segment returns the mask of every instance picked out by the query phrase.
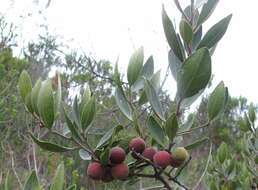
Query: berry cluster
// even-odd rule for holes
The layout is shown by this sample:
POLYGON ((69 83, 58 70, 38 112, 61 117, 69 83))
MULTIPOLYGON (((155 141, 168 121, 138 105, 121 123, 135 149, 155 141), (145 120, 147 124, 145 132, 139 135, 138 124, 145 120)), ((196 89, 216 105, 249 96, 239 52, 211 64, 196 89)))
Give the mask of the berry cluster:
MULTIPOLYGON (((187 151, 182 147, 178 147, 172 152, 165 150, 158 150, 153 147, 147 147, 145 142, 141 137, 136 137, 131 140, 129 144, 129 148, 131 152, 132 157, 138 160, 146 159, 153 163, 156 167, 164 169, 169 166, 176 168, 180 167, 186 160, 189 156, 187 151)), ((104 166, 98 161, 92 161, 89 165, 87 169, 87 174, 91 179, 96 180, 101 180, 104 182, 109 182, 113 180, 113 179, 126 180, 130 174, 128 165, 124 162, 126 158, 126 152, 122 147, 117 146, 110 149, 109 160, 109 164, 104 166)))

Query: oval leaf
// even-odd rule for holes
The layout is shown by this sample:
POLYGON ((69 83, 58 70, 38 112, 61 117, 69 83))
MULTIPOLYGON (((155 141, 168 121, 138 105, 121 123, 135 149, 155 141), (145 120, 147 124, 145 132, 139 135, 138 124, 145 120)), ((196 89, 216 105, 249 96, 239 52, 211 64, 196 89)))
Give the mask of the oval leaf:
POLYGON ((22 71, 21 75, 20 75, 18 83, 19 91, 23 101, 25 102, 25 99, 27 95, 31 92, 32 88, 31 78, 30 77, 27 71, 23 70, 25 71, 22 71))
POLYGON ((150 117, 147 122, 148 127, 151 137, 160 145, 164 147, 166 137, 165 136, 164 130, 163 130, 159 124, 152 115, 151 117, 150 115, 150 117))
POLYGON ((79 130, 78 132, 78 127, 77 129, 75 122, 74 125, 66 112, 64 108, 63 107, 63 111, 65 118, 67 126, 69 129, 73 137, 79 140, 83 139, 82 138, 80 135, 79 130))
POLYGON ((182 66, 182 63, 174 53, 172 49, 171 49, 168 54, 168 56, 169 64, 172 75, 173 76, 176 81, 177 79, 177 75, 180 70, 182 66))
POLYGON ((230 15, 226 17, 220 21, 211 28, 210 28, 201 41, 198 47, 198 49, 203 47, 207 47, 209 49, 216 45, 222 38, 226 32, 229 24, 232 17, 232 14, 230 14, 230 15))
POLYGON ((148 99, 154 111, 159 117, 160 118, 163 120, 164 120, 163 110, 161 104, 159 100, 158 95, 156 91, 150 82, 151 81, 145 80, 145 92, 148 99))
POLYGON ((23 190, 40 190, 40 185, 38 179, 36 175, 36 172, 34 171, 32 171, 30 175, 26 181, 25 185, 24 186, 23 190))
POLYGON ((82 149, 79 150, 79 155, 82 160, 91 160, 92 158, 90 154, 84 150, 82 149))
POLYGON ((134 52, 130 59, 130 60, 127 71, 127 77, 129 85, 131 86, 135 83, 139 76, 141 72, 143 64, 144 58, 144 54, 142 46, 141 48, 140 48, 134 52))
POLYGON ((30 132, 30 135, 34 142, 41 148, 48 151, 53 152, 65 152, 69 151, 74 150, 74 148, 70 148, 61 146, 53 143, 45 142, 47 141, 42 141, 37 138, 32 134, 30 132))
POLYGON ((37 105, 38 101, 38 97, 41 86, 42 81, 40 80, 42 79, 38 79, 33 88, 31 92, 31 100, 33 109, 35 113, 39 116, 39 113, 37 105))
POLYGON ((55 104, 54 109, 55 109, 54 114, 55 112, 55 118, 57 118, 60 113, 60 108, 62 96, 62 92, 61 89, 62 91, 60 75, 61 74, 57 73, 57 90, 55 94, 55 98, 54 100, 55 104))
POLYGON ((144 78, 149 79, 153 76, 154 70, 154 61, 152 56, 150 56, 144 65, 142 69, 142 71, 139 78, 137 80, 132 86, 131 89, 134 93, 135 92, 143 88, 144 86, 144 78))
POLYGON ((187 59, 183 65, 181 70, 178 74, 177 89, 180 100, 196 95, 199 91, 205 88, 209 81, 211 76, 211 58, 209 52, 207 48, 202 48, 198 50, 187 59))
POLYGON ((188 44, 192 41, 193 37, 193 31, 191 25, 184 19, 182 19, 180 23, 180 34, 184 41, 188 44))
POLYGON ((227 157, 228 153, 228 149, 227 144, 226 145, 223 141, 222 143, 219 147, 217 151, 218 151, 218 159, 221 164, 223 164, 223 163, 227 157))
POLYGON ((208 104, 208 111, 209 119, 212 120, 216 118, 220 113, 222 113, 225 107, 226 99, 227 99, 226 94, 227 96, 226 89, 223 82, 222 82, 218 84, 218 85, 215 89, 210 96, 208 104))
POLYGON ((95 98, 93 97, 95 96, 91 97, 89 101, 88 101, 86 105, 84 105, 83 110, 81 117, 81 124, 83 129, 86 129, 92 122, 94 118, 96 111, 95 98))
POLYGON ((65 171, 64 170, 64 164, 63 162, 60 164, 59 165, 56 172, 52 183, 49 190, 63 190, 64 184, 65 171))
POLYGON ((50 129, 53 126, 55 114, 54 113, 54 100, 53 95, 52 84, 50 80, 46 80, 41 86, 38 97, 38 103, 37 105, 40 116, 45 126, 50 129))
POLYGON ((198 19, 197 26, 199 26, 203 23, 208 19, 215 9, 217 4, 218 4, 219 0, 209 0, 204 4, 199 17, 198 19))
POLYGON ((172 143, 176 135, 178 128, 178 124, 177 117, 175 113, 174 113, 172 114, 171 114, 169 118, 166 121, 165 125, 165 129, 166 133, 172 143))
POLYGON ((115 97, 116 103, 120 109, 123 114, 130 120, 132 121, 133 119, 132 115, 132 111, 127 99, 126 98, 124 93, 122 89, 122 88, 117 87, 115 93, 115 97))
POLYGON ((179 44, 176 32, 172 23, 165 10, 164 6, 163 5, 162 12, 162 21, 165 35, 167 40, 170 47, 178 58, 182 61, 183 61, 184 57, 179 44))

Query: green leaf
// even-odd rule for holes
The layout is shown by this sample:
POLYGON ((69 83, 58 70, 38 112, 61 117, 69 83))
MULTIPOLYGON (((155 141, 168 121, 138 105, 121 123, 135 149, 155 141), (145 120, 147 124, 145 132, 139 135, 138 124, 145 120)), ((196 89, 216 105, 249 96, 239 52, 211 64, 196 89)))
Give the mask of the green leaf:
POLYGON ((61 82, 60 75, 58 72, 57 77, 57 90, 55 96, 54 103, 55 101, 54 110, 55 108, 54 114, 55 112, 55 118, 57 118, 60 113, 60 108, 62 96, 62 92, 61 89, 62 91, 61 82))
POLYGON ((226 89, 224 85, 224 82, 220 82, 213 92, 212 93, 209 98, 208 107, 208 111, 209 119, 212 120, 214 119, 220 114, 224 111, 225 106, 227 98, 226 95, 227 97, 226 89))
MULTIPOLYGON (((156 92, 158 93, 160 86, 160 74, 161 70, 158 71, 152 76, 150 81, 156 92)), ((147 96, 145 92, 146 91, 142 91, 142 93, 141 94, 138 103, 139 101, 139 105, 146 104, 144 103, 148 102, 147 96)))
POLYGON ((37 105, 38 103, 38 97, 41 86, 42 81, 40 80, 42 79, 38 79, 33 88, 32 87, 31 95, 31 99, 32 107, 35 113, 39 116, 39 113, 37 105))
POLYGON ((163 110, 161 104, 159 100, 158 95, 156 91, 152 85, 150 81, 146 80, 145 83, 145 92, 148 99, 154 111, 159 117, 160 118, 163 120, 164 120, 163 110))
POLYGON ((113 76, 115 84, 120 87, 121 87, 122 83, 121 85, 120 74, 118 70, 118 64, 116 63, 114 70, 114 76, 113 76))
POLYGON ((73 102, 73 107, 72 114, 74 121, 75 122, 77 126, 81 128, 81 127, 80 112, 78 103, 78 99, 76 95, 73 102))
POLYGON ((192 47, 194 51, 198 46, 201 40, 202 36, 202 26, 199 27, 199 28, 194 34, 192 42, 192 47))
POLYGON ((254 123, 256 119, 256 113, 254 105, 251 103, 248 109, 248 115, 251 122, 254 123))
POLYGON ((83 109, 86 104, 90 101, 91 97, 91 92, 89 86, 87 85, 85 90, 84 91, 83 95, 81 99, 80 106, 79 105, 80 109, 80 115, 84 114, 83 113, 83 109))
POLYGON ((183 65, 181 70, 178 74, 178 81, 177 85, 178 93, 180 100, 191 97, 195 95, 201 90, 205 88, 209 81, 211 76, 211 58, 209 52, 207 48, 202 48, 198 50, 187 59, 183 65))
POLYGON ((193 127, 194 123, 196 119, 196 115, 192 114, 189 114, 187 118, 187 121, 179 126, 179 131, 181 132, 186 131, 193 127))
POLYGON ((95 149, 98 149, 103 146, 107 144, 106 143, 112 139, 112 137, 117 135, 124 127, 121 125, 117 125, 106 132, 105 135, 103 135, 96 147, 95 149))
POLYGON ((92 122, 94 118, 96 111, 95 99, 93 95, 88 102, 84 105, 83 110, 81 117, 81 124, 83 129, 86 129, 92 122))
POLYGON ((142 76, 143 76, 148 79, 150 79, 152 76, 154 72, 154 61, 153 56, 150 56, 147 60, 143 67, 142 72, 142 76))
POLYGON ((34 142, 41 148, 48 151, 53 152, 65 152, 69 151, 74 150, 74 148, 70 148, 61 146, 53 143, 45 142, 47 141, 42 141, 37 138, 31 133, 30 134, 30 135, 34 142))
POLYGON ((46 80, 41 86, 38 97, 38 103, 37 105, 40 116, 45 126, 50 129, 51 128, 52 128, 54 121, 54 100, 53 95, 52 84, 50 80, 46 80))
POLYGON ((23 70, 25 71, 22 71, 21 75, 20 75, 18 83, 19 91, 23 101, 25 102, 26 96, 31 92, 32 88, 31 78, 30 77, 28 73, 26 72, 28 71, 23 70))
POLYGON ((33 114, 34 112, 34 111, 31 99, 31 92, 28 94, 27 95, 25 99, 25 103, 26 107, 27 108, 29 112, 33 114))
POLYGON ((109 163, 110 148, 108 147, 109 148, 105 148, 104 150, 100 155, 100 163, 105 166, 106 165, 110 164, 109 163))
POLYGON ((6 176, 5 179, 4 186, 4 190, 11 190, 11 189, 10 185, 11 187, 10 183, 11 185, 10 177, 10 172, 8 171, 6 176))
POLYGON ((105 133, 104 137, 103 135, 102 137, 97 145, 95 149, 98 149, 107 143, 112 137, 114 130, 114 128, 113 128, 109 130, 105 133))
POLYGON ((208 19, 215 9, 217 4, 218 4, 219 0, 208 0, 207 3, 204 4, 199 17, 197 22, 197 26, 200 26, 202 24, 208 19))
POLYGON ((77 190, 77 186, 78 185, 74 184, 72 185, 65 190, 77 190))
POLYGON ((185 42, 188 44, 192 41, 193 37, 193 31, 191 25, 184 19, 182 19, 180 23, 180 34, 184 41, 185 42))
POLYGON ((131 120, 132 122, 133 118, 132 110, 128 102, 128 100, 127 100, 123 91, 122 88, 117 87, 115 93, 115 97, 116 103, 120 109, 123 114, 130 120, 131 120))
POLYGON ((241 118, 240 119, 238 122, 238 123, 240 130, 241 130, 245 132, 249 131, 250 127, 248 126, 250 125, 248 121, 248 124, 245 119, 241 118))
POLYGON ((84 150, 82 149, 79 150, 79 155, 82 160, 91 160, 92 158, 90 154, 84 150))
POLYGON ((180 70, 182 66, 182 63, 174 53, 172 49, 171 49, 168 54, 168 56, 169 64, 172 75, 173 76, 176 81, 177 79, 178 72, 180 71, 180 70))
POLYGON ((52 183, 49 190, 63 190, 64 184, 65 173, 64 168, 64 164, 63 162, 60 164, 59 165, 56 172, 52 183))
POLYGON ((160 145, 164 147, 165 142, 166 138, 164 131, 157 121, 156 122, 155 118, 152 116, 151 115, 147 122, 148 127, 151 137, 160 145))
POLYGON ((222 143, 219 147, 217 151, 218 151, 218 159, 221 164, 223 164, 223 163, 227 157, 228 153, 228 148, 227 143, 226 145, 223 141, 222 143))
POLYGON ((167 40, 170 47, 178 58, 182 61, 183 61, 183 55, 180 48, 180 45, 177 38, 176 32, 172 23, 165 10, 164 6, 163 5, 162 12, 162 20, 164 32, 167 40))
POLYGON ((201 41, 198 47, 198 49, 203 47, 207 47, 209 49, 211 48, 219 42, 222 38, 226 32, 229 24, 232 17, 232 14, 230 14, 230 15, 226 17, 220 21, 211 28, 210 28, 201 41))
POLYGON ((25 185, 24 186, 23 190, 40 190, 40 185, 38 179, 36 175, 36 172, 34 171, 32 171, 30 175, 26 181, 25 185))
POLYGON ((207 137, 200 140, 196 141, 195 142, 184 147, 186 150, 190 150, 194 149, 198 147, 205 142, 209 140, 207 137))
POLYGON ((177 117, 175 113, 172 113, 166 121, 165 125, 165 129, 166 133, 169 138, 172 143, 176 135, 178 128, 178 124, 177 117))
POLYGON ((144 78, 149 79, 153 76, 154 70, 154 61, 152 56, 150 56, 144 65, 141 72, 140 76, 134 84, 132 85, 131 89, 134 93, 135 92, 143 88, 144 86, 144 78))
POLYGON ((144 56, 143 48, 142 47, 140 48, 134 52, 130 59, 130 60, 127 71, 127 78, 130 86, 132 86, 136 81, 140 75, 141 71, 143 66, 144 56))
POLYGON ((82 138, 78 130, 78 127, 77 129, 75 122, 74 125, 70 118, 66 112, 64 108, 63 107, 63 111, 65 118, 67 126, 69 129, 73 137, 79 140, 83 139, 82 138))
POLYGON ((204 89, 201 90, 196 94, 193 96, 186 98, 181 101, 180 108, 183 109, 190 107, 203 93, 204 91, 204 89))

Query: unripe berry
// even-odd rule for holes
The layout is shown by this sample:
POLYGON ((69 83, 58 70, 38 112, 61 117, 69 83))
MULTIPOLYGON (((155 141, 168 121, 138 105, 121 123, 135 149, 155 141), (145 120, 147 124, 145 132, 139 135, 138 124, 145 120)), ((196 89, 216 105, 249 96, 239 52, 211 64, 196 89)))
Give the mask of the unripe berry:
POLYGON ((173 153, 173 156, 172 156, 174 160, 180 161, 184 162, 188 157, 189 155, 187 151, 184 147, 177 147, 173 153))
POLYGON ((129 173, 129 169, 127 164, 122 163, 120 164, 119 164, 112 166, 111 171, 112 176, 116 179, 124 180, 128 177, 129 173))
POLYGON ((171 157, 169 153, 166 151, 158 151, 154 156, 153 158, 154 164, 160 167, 164 168, 168 166, 169 164, 170 166, 171 161, 171 157))
POLYGON ((134 138, 130 141, 129 146, 130 150, 134 151, 138 153, 142 153, 144 151, 145 147, 145 142, 142 138, 138 137, 137 137, 135 138, 134 138))
POLYGON ((148 160, 153 160, 154 155, 158 152, 157 151, 156 149, 152 147, 149 147, 145 149, 143 153, 143 155, 144 157, 150 159, 148 160))
POLYGON ((113 164, 117 164, 121 163, 125 160, 126 154, 124 150, 125 149, 123 149, 119 147, 115 147, 111 149, 109 159, 112 165, 113 164))
POLYGON ((95 180, 99 180, 102 179, 102 178, 104 174, 104 169, 100 163, 96 162, 91 162, 88 166, 87 171, 87 175, 91 178, 95 180))

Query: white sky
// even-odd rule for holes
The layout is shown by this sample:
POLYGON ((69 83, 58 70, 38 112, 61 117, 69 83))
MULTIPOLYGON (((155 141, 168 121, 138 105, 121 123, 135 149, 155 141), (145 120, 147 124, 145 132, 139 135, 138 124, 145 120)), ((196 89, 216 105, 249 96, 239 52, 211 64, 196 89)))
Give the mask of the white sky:
MULTIPOLYGON (((44 22, 49 24, 50 31, 64 36, 64 39, 75 39, 71 42, 71 46, 80 47, 87 52, 91 52, 95 57, 108 59, 114 62, 119 55, 119 67, 124 71, 126 70, 129 58, 134 49, 141 46, 144 46, 146 58, 153 53, 155 61, 155 69, 157 70, 161 68, 164 75, 167 65, 167 56, 168 46, 165 40, 161 20, 161 6, 164 2, 167 11, 171 18, 178 21, 180 17, 178 11, 176 10, 172 0, 84 0, 52 0, 50 7, 45 11, 47 21, 38 16, 25 18, 26 22, 18 15, 26 15, 26 13, 31 11, 34 15, 38 11, 32 4, 33 0, 18 0, 14 1, 10 9, 10 0, 1 0, 0 11, 13 21, 20 22, 23 29, 23 35, 29 38, 35 38, 38 33, 38 26, 34 24, 44 22)), ((221 0, 212 16, 204 26, 206 30, 213 24, 229 14, 233 12, 233 17, 227 33, 219 44, 213 58, 213 74, 215 74, 214 86, 222 79, 229 88, 230 93, 235 96, 241 95, 247 97, 250 101, 258 102, 257 80, 256 76, 258 65, 256 55, 258 40, 257 11, 258 1, 254 0, 247 0, 243 1, 235 0, 221 0)), ((173 95, 176 90, 175 83, 171 77, 167 81, 166 87, 173 95)), ((39 0, 41 5, 45 5, 46 0, 39 0)), ((190 2, 190 0, 181 0, 182 4, 190 2)))

